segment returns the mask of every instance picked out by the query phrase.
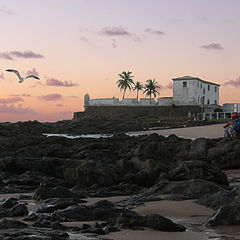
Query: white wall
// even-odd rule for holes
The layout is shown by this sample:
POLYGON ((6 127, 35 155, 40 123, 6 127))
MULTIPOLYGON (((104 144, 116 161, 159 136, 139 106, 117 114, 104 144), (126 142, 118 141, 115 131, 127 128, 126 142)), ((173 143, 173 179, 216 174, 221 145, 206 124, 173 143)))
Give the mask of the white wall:
POLYGON ((196 105, 197 103, 197 81, 195 80, 177 80, 173 81, 173 104, 180 105, 196 105), (186 87, 183 87, 183 83, 186 82, 186 87))
POLYGON ((202 104, 202 101, 204 97, 204 104, 209 105, 215 104, 219 105, 219 86, 214 84, 205 82, 197 79, 190 79, 186 80, 174 80, 173 83, 173 103, 177 105, 198 105, 202 104), (187 83, 185 87, 183 87, 183 82, 187 83), (216 86, 216 90, 215 92, 215 88, 216 86))
POLYGON ((225 103, 227 104, 223 104, 223 111, 226 112, 238 112, 239 114, 240 110, 240 103, 225 103))
POLYGON ((158 98, 157 101, 158 105, 161 106, 167 106, 172 105, 173 101, 173 98, 171 97, 160 97, 162 98, 158 98))
POLYGON ((90 99, 89 102, 90 107, 92 105, 96 106, 97 104, 97 106, 106 105, 114 105, 119 102, 119 99, 117 98, 104 98, 100 99, 90 99))

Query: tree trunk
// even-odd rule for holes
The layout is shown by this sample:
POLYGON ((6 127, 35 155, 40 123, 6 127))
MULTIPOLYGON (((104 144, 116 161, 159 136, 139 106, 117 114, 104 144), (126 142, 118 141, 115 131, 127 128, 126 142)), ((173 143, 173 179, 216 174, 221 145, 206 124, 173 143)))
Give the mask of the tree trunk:
POLYGON ((124 99, 126 91, 126 88, 123 93, 122 101, 124 99))

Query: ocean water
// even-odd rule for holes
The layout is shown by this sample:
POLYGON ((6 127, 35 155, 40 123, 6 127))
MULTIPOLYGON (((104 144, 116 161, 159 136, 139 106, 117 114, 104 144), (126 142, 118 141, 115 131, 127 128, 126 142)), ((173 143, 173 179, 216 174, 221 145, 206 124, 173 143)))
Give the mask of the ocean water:
MULTIPOLYGON (((78 135, 64 134, 57 134, 43 133, 44 136, 51 137, 63 137, 71 139, 82 138, 90 138, 94 139, 105 138, 109 138, 114 136, 114 134, 82 134, 78 135)), ((142 132, 140 133, 134 132, 135 133, 128 132, 130 133, 125 133, 126 135, 131 137, 133 136, 137 136, 146 135, 142 132)), ((197 138, 192 137, 188 136, 190 137, 182 136, 177 136, 180 138, 195 140, 197 138)), ((170 135, 164 135, 163 136, 167 137, 170 135)))
MULTIPOLYGON (((57 134, 43 133, 44 136, 51 137, 63 137, 71 139, 82 138, 91 138, 95 139, 102 138, 109 138, 115 135, 113 134, 83 134, 79 135, 63 134, 57 134)), ((126 135, 131 136, 138 136, 143 135, 145 134, 131 133, 126 133, 126 135)))

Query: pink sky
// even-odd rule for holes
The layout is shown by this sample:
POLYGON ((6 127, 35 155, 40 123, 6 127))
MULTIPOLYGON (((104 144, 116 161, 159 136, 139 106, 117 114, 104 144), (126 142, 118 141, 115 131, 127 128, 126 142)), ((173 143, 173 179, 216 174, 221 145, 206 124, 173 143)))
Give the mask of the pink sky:
MULTIPOLYGON (((155 79, 162 87, 160 96, 172 96, 172 90, 168 88, 172 78, 188 75, 221 84, 220 103, 239 102, 240 73, 239 66, 240 58, 239 37, 240 17, 239 13, 240 5, 240 0, 180 0, 63 0, 20 0, 0 0, 0 27, 1 31, 0 50, 0 121, 18 121, 28 120, 53 121, 72 118, 73 112, 83 110, 83 100, 85 93, 89 93, 91 98, 121 97, 122 95, 116 85, 118 74, 124 71, 132 71, 136 81, 144 82, 148 79, 155 79), (4 71, 9 68, 18 69, 23 76, 30 73, 34 73, 40 77, 40 81, 28 79, 19 85, 15 74, 4 71)), ((127 92, 126 97, 135 97, 136 93, 127 92)))

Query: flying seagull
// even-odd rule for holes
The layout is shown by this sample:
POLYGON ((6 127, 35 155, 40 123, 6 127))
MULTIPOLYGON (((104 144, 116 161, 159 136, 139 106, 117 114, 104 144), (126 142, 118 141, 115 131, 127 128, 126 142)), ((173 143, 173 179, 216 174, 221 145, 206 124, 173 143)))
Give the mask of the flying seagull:
POLYGON ((10 72, 14 72, 18 77, 19 79, 19 83, 22 83, 25 79, 29 78, 33 78, 39 80, 40 80, 40 78, 34 75, 29 75, 25 77, 26 78, 21 77, 20 73, 16 70, 12 69, 7 69, 6 71, 10 72))

